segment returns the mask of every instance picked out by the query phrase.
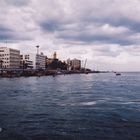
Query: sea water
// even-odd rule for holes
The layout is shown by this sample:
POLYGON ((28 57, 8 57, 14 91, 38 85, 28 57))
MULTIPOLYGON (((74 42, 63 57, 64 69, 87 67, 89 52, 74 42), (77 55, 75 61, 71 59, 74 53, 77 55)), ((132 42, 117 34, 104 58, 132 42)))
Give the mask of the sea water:
POLYGON ((123 72, 121 76, 117 76, 113 73, 100 73, 98 74, 85 74, 61 75, 53 77, 49 76, 45 77, 32 77, 8 78, 0 78, 0 140, 55 140, 53 139, 60 140, 66 139, 75 140, 129 140, 127 139, 136 140, 140 140, 140 73, 124 73, 123 72))

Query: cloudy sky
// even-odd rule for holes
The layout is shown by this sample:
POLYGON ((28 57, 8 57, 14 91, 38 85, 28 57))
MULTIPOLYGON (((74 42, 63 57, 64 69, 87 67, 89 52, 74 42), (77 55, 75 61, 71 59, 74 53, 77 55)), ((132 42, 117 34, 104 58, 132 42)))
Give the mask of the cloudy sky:
POLYGON ((36 52, 35 45, 40 45, 40 50, 49 57, 51 57, 53 52, 56 51, 59 58, 63 60, 69 58, 76 58, 81 59, 83 63, 87 57, 87 65, 89 68, 103 70, 131 71, 140 71, 140 0, 0 0, 0 46, 6 46, 6 39, 8 47, 20 49, 22 53, 36 52))

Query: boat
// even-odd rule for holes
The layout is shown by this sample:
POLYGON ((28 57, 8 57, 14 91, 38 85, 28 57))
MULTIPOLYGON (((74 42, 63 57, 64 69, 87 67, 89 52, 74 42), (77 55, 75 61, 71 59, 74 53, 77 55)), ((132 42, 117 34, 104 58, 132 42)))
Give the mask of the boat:
POLYGON ((122 74, 120 73, 116 73, 116 76, 120 76, 122 74))

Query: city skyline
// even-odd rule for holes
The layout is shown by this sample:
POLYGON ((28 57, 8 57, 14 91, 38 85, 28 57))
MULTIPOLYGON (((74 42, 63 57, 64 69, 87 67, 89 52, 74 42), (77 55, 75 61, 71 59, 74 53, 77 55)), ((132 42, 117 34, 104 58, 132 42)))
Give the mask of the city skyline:
POLYGON ((7 43, 7 47, 14 48, 21 50, 21 53, 36 52, 35 46, 38 45, 40 46, 40 50, 48 56, 55 51, 57 52, 58 56, 62 61, 68 58, 76 58, 80 59, 84 61, 87 59, 87 67, 94 69, 106 70, 125 71, 140 71, 140 65, 139 61, 140 57, 140 19, 138 15, 140 11, 140 0, 114 0, 112 3, 112 0, 76 0, 78 1, 70 0, 65 1, 61 0, 16 0, 0 0, 0 20, 2 21, 0 24, 0 46, 5 46, 7 43))

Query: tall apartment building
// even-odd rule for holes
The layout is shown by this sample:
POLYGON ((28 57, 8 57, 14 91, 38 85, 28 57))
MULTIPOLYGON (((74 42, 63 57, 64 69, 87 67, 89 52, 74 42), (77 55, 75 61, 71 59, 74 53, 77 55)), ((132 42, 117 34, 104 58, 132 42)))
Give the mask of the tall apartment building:
POLYGON ((5 47, 0 47, 0 68, 5 68, 16 69, 20 68, 20 51, 18 50, 5 47))
POLYGON ((72 60, 69 59, 67 60, 68 70, 80 70, 81 68, 81 60, 76 59, 72 59, 72 60))
POLYGON ((26 68, 25 67, 28 69, 28 68, 39 69, 45 69, 45 67, 46 63, 45 65, 46 60, 45 62, 46 57, 47 56, 43 55, 43 53, 39 54, 31 54, 21 55, 21 67, 24 68, 22 67, 26 68), (27 66, 23 66, 24 65, 25 65, 27 66))

